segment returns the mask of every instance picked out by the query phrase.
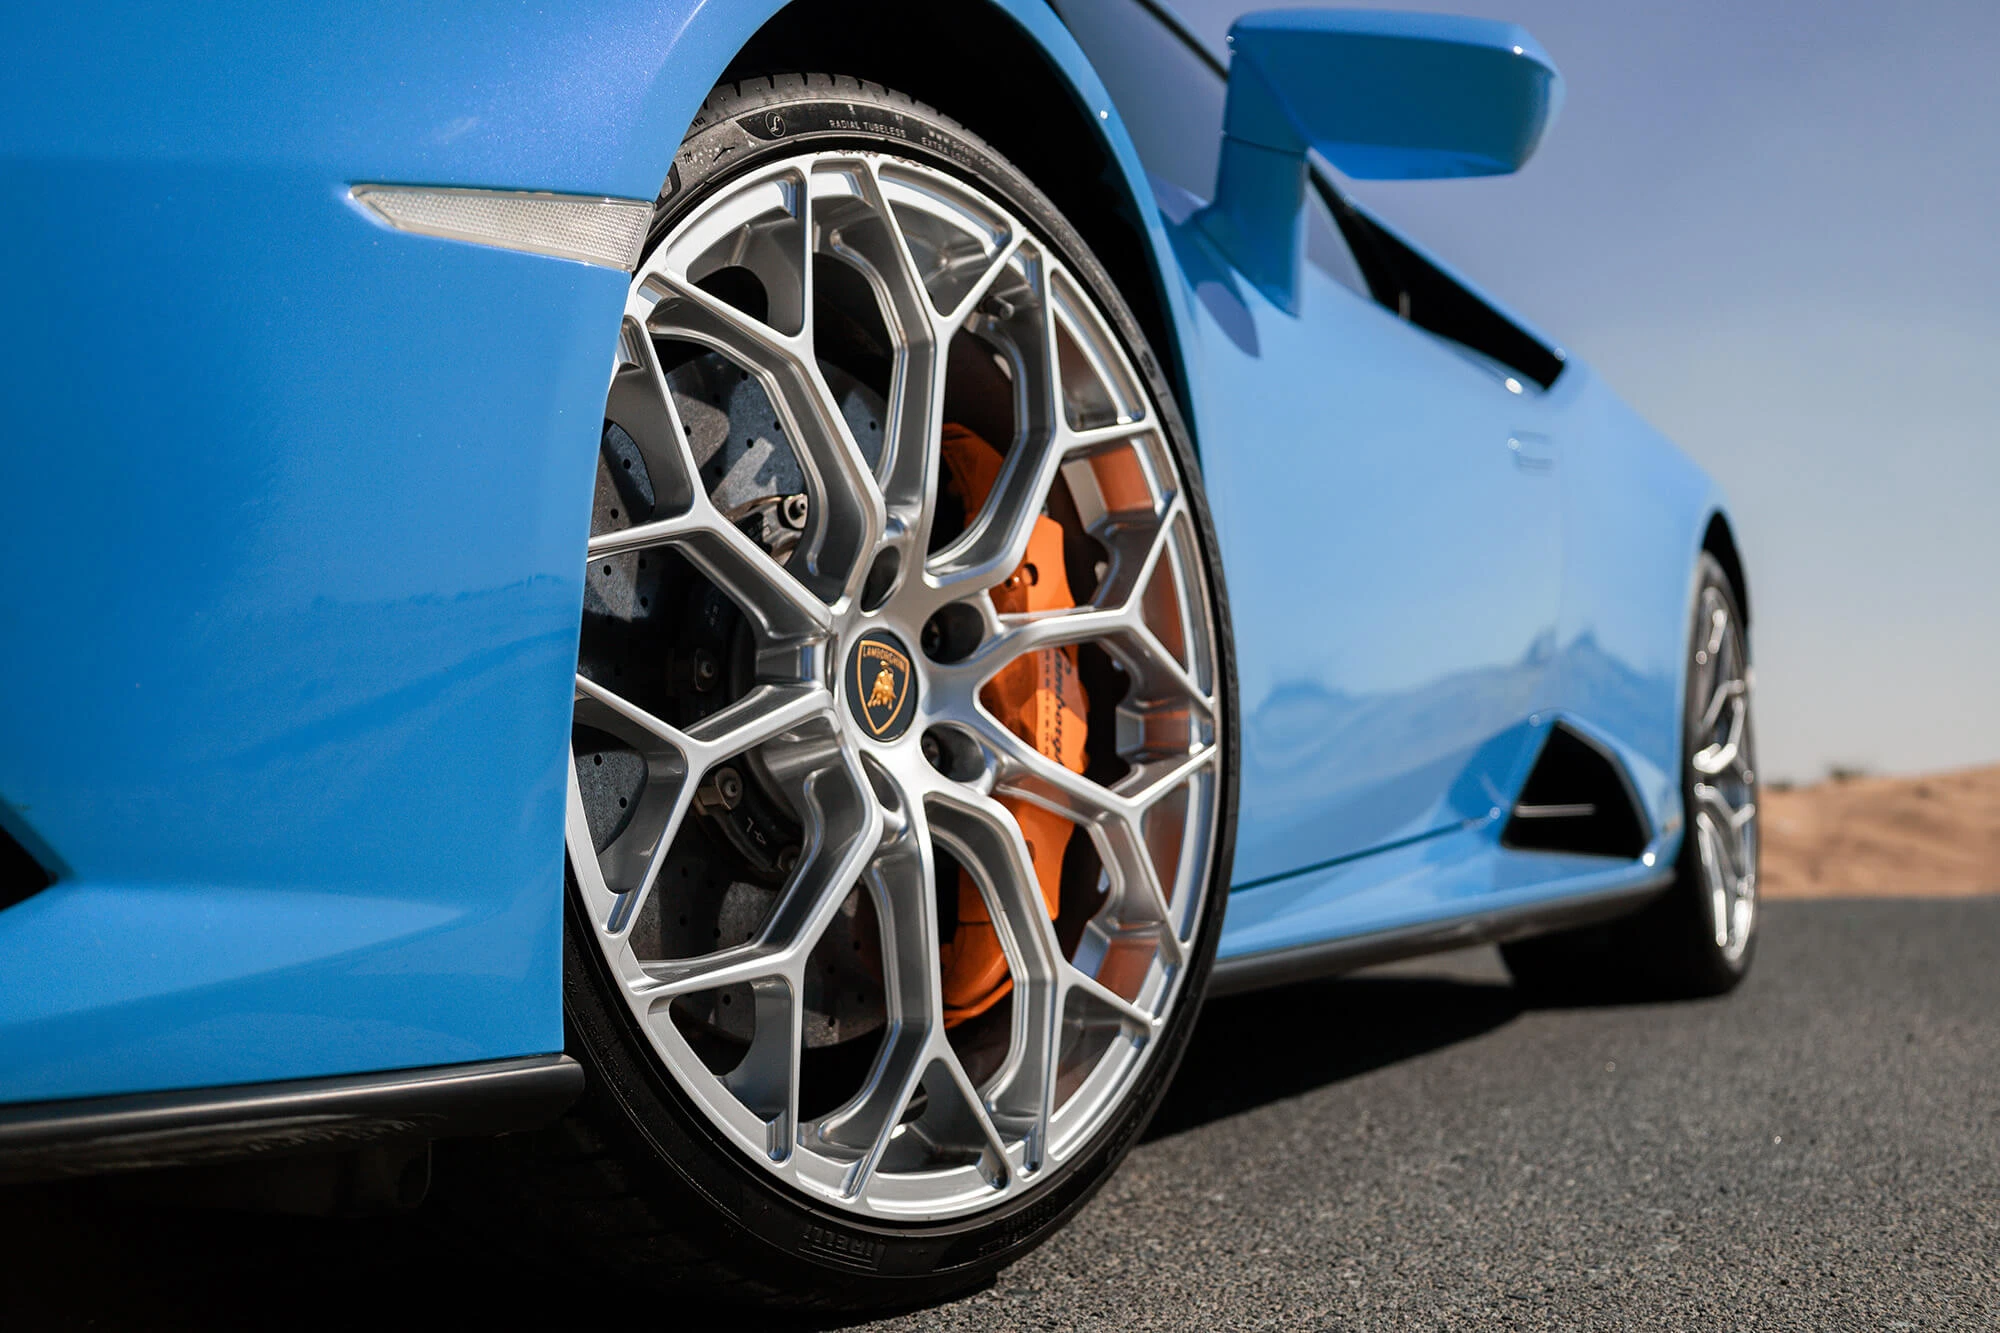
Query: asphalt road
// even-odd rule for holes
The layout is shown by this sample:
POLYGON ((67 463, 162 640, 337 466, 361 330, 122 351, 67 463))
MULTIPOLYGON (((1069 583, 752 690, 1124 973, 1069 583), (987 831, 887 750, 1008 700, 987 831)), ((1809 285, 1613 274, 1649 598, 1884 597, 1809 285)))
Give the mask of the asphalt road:
MULTIPOLYGON (((1523 1011, 1490 952, 1459 955, 1212 1005, 1167 1107, 1116 1178, 1068 1231, 982 1292, 948 1306, 866 1327, 885 1329, 1609 1328, 2000 1329, 2000 900, 1772 903, 1755 972, 1733 998, 1683 1005, 1523 1011)), ((524 1289, 515 1269, 423 1216, 372 1223, 307 1222, 112 1205, 84 1190, 0 1193, 0 1328, 553 1325, 701 1326, 606 1291, 524 1289)))

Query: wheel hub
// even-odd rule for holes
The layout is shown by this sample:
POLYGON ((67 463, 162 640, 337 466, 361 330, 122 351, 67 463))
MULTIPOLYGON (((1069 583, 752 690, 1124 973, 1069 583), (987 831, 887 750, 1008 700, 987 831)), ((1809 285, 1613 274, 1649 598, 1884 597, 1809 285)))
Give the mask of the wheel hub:
POLYGON ((880 629, 864 632, 853 643, 843 681, 848 714, 867 739, 884 744, 894 743, 906 733, 918 709, 919 685, 914 663, 907 649, 896 635, 880 629))

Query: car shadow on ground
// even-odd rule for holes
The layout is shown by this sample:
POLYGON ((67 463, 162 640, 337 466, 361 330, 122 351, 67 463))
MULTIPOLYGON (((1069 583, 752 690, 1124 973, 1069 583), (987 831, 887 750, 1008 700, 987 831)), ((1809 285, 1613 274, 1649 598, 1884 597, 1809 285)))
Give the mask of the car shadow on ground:
MULTIPOLYGON (((500 1252, 434 1202, 411 1214, 352 1220, 328 1220, 163 1206, 101 1181, 73 1185, 0 1188, 0 1327, 7 1329, 435 1328, 479 1323, 493 1328, 570 1327, 609 1320, 659 1322, 681 1328, 832 1328, 848 1320, 770 1323, 746 1312, 703 1311, 547 1271, 500 1252)), ((1147 1134, 1152 1140, 1180 1133, 1482 1035, 1512 1020, 1523 1008, 1511 986, 1488 977, 1365 974, 1217 1000, 1206 1006, 1174 1084, 1147 1134)))
POLYGON ((1490 1032, 1518 1016, 1525 1008, 1516 989, 1502 981, 1449 976, 1363 974, 1342 978, 1308 982, 1210 1001, 1205 1007, 1175 1080, 1146 1134, 1147 1141, 1167 1137, 1370 1072, 1490 1032))

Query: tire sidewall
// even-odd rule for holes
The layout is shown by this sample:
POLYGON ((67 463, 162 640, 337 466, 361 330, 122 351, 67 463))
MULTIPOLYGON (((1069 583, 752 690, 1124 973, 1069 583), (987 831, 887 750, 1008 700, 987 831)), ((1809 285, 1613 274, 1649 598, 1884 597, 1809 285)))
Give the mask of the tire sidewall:
POLYGON ((992 150, 942 117, 872 86, 818 79, 806 82, 750 80, 732 97, 714 96, 690 129, 660 198, 649 246, 721 186, 774 159, 827 150, 888 152, 946 172, 999 199, 1060 255, 1110 319, 1146 384, 1181 468, 1218 627, 1217 686, 1222 701, 1220 806, 1209 874, 1209 900, 1174 1011, 1120 1110, 1048 1181, 988 1213, 933 1223, 882 1223, 820 1205, 744 1159, 662 1066, 621 998, 581 904, 574 877, 566 868, 565 1013, 570 1047, 592 1076, 585 1107, 645 1175, 659 1213, 702 1205, 720 1216, 714 1244, 734 1251, 743 1266, 797 1265, 805 1279, 830 1289, 904 1287, 910 1300, 928 1299, 925 1287, 969 1285, 1018 1257, 1064 1224, 1105 1180, 1146 1125, 1173 1075, 1194 1025, 1221 929, 1233 852, 1237 774, 1235 667, 1226 593, 1195 457, 1164 373, 1102 267, 1048 199, 992 150))

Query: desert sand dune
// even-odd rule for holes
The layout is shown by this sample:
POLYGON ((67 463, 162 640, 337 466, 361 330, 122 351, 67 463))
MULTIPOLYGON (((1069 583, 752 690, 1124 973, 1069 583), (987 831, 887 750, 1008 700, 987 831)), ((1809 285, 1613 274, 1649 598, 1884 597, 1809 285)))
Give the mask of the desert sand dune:
POLYGON ((1763 794, 1763 850, 1760 889, 1771 898, 1867 896, 1951 897, 2000 892, 2000 765, 1917 777, 1867 777, 1826 781, 1786 791, 1768 790, 1763 794))

